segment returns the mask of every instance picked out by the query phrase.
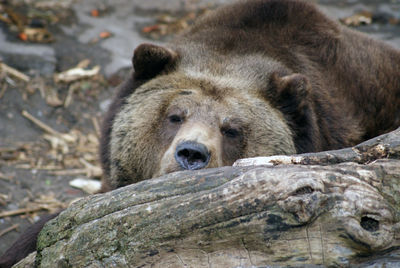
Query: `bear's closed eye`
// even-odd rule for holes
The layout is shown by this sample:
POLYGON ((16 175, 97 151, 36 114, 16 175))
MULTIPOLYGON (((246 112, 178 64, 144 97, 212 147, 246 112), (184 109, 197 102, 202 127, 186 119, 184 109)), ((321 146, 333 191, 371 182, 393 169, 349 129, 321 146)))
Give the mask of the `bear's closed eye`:
POLYGON ((169 122, 177 124, 182 123, 184 119, 183 118, 182 116, 178 115, 174 115, 176 114, 168 116, 169 122))
POLYGON ((240 131, 236 129, 232 128, 222 128, 221 131, 222 134, 227 137, 233 139, 238 137, 239 135, 240 137, 240 131))

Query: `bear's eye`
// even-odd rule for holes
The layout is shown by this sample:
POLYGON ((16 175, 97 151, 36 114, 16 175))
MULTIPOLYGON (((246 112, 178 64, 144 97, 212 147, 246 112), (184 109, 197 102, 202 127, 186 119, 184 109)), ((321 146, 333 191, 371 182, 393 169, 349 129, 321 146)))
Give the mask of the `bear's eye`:
POLYGON ((226 128, 228 129, 222 129, 221 131, 223 135, 229 138, 235 138, 239 136, 240 134, 239 130, 231 128, 226 128))
POLYGON ((175 123, 176 124, 181 123, 183 122, 183 118, 181 116, 177 115, 170 115, 168 118, 171 123, 175 123))

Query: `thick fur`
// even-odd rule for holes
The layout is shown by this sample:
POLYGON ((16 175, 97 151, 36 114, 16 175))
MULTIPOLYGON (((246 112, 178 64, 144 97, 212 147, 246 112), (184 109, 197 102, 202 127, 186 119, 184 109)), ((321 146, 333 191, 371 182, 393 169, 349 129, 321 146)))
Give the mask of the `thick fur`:
MULTIPOLYGON (((326 17, 311 4, 292 0, 256 0, 241 2, 223 7, 205 17, 179 38, 163 49, 145 45, 138 48, 134 56, 135 75, 119 90, 125 93, 128 86, 132 94, 123 96, 123 105, 115 105, 106 118, 104 125, 106 130, 102 143, 103 166, 107 175, 102 186, 107 190, 178 170, 176 162, 166 166, 165 161, 175 162, 173 158, 164 155, 171 154, 182 129, 204 128, 204 132, 211 131, 205 125, 219 124, 222 132, 222 123, 214 120, 215 116, 229 112, 235 115, 242 128, 242 141, 234 143, 242 149, 236 150, 218 144, 227 142, 215 138, 217 151, 223 154, 215 161, 210 161, 209 167, 231 164, 235 160, 227 156, 233 155, 237 158, 265 155, 312 152, 347 147, 396 128, 400 123, 400 52, 387 45, 342 26, 326 17), (194 113, 183 124, 168 135, 162 135, 170 104, 178 101, 187 102, 178 92, 188 88, 195 92, 189 99, 193 102, 184 108, 194 113), (240 112, 233 111, 226 100, 231 97, 236 98, 240 112), (200 102, 210 108, 202 114, 196 105, 200 102), (194 126, 191 121, 195 116, 202 126, 194 126), (134 89, 135 83, 139 78, 146 81, 134 89), (258 111, 266 116, 261 119, 254 111, 258 111), (153 63, 163 68, 150 68, 153 63), (154 59, 148 55, 162 54, 154 59), (256 104, 257 100, 265 104, 256 104)), ((122 103, 118 97, 114 103, 122 103)))
POLYGON ((347 147, 394 129, 400 125, 400 52, 381 42, 342 26, 326 17, 311 4, 294 0, 251 0, 225 6, 211 13, 199 21, 188 31, 165 47, 146 44, 139 46, 135 51, 133 59, 134 70, 129 78, 120 86, 105 118, 103 124, 100 152, 104 175, 102 191, 108 191, 132 183, 182 169, 175 161, 174 154, 178 145, 188 140, 204 144, 212 157, 206 167, 213 167, 232 164, 238 158, 266 155, 312 152, 347 147))

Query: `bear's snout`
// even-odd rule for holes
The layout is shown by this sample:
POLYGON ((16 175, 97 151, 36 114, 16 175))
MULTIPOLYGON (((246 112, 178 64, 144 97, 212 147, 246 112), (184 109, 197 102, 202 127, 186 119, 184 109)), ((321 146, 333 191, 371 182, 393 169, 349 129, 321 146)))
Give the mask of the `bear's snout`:
POLYGON ((175 155, 175 159, 180 166, 185 169, 190 170, 202 169, 202 168, 206 167, 210 159, 210 153, 207 147, 200 143, 193 141, 185 141, 181 143, 176 147, 175 155))

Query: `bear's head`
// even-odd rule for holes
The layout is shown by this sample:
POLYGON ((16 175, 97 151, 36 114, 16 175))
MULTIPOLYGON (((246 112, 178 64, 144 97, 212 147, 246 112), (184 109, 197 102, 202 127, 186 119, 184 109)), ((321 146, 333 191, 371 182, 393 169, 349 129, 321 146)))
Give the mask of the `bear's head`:
POLYGON ((191 55, 182 48, 173 49, 147 44, 143 44, 136 49, 133 57, 134 73, 130 81, 123 86, 125 91, 129 92, 113 118, 109 139, 109 172, 106 187, 115 188, 175 171, 217 167, 231 165, 239 158, 296 153, 301 146, 309 146, 306 136, 312 135, 312 126, 315 122, 309 100, 309 83, 303 75, 290 73, 277 62, 258 55, 249 55, 245 57, 221 59, 213 57, 206 58, 201 55, 191 55), (301 145, 297 144, 296 136, 303 135, 301 145), (194 61, 201 64, 194 65, 194 61))

